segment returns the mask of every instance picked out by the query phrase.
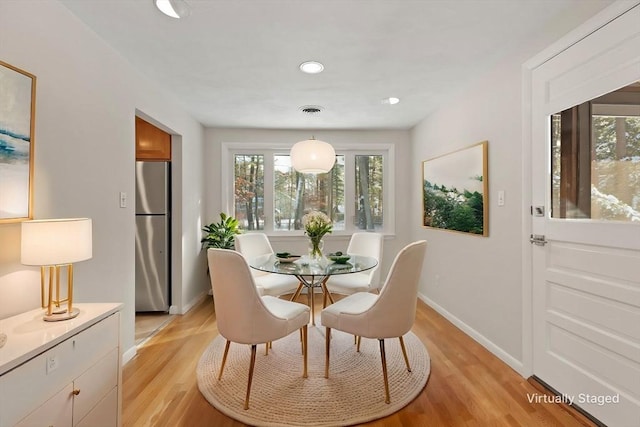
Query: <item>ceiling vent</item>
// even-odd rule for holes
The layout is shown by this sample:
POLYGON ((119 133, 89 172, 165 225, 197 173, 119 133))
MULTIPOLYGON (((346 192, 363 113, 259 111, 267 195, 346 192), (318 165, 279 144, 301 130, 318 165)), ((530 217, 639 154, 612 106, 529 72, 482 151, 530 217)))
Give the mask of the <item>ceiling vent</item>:
POLYGON ((301 111, 306 114, 312 115, 320 113, 323 109, 323 107, 315 105, 308 105, 300 107, 300 111, 301 111))

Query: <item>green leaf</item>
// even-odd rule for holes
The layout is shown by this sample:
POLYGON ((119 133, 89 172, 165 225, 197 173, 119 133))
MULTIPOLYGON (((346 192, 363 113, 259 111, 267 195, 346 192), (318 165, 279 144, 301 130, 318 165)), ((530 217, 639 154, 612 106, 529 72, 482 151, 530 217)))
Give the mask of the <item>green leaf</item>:
POLYGON ((222 212, 220 215, 220 221, 217 223, 213 223, 203 226, 201 230, 206 233, 201 240, 203 250, 204 249, 213 248, 230 249, 234 249, 234 236, 240 234, 239 223, 237 219, 222 212))

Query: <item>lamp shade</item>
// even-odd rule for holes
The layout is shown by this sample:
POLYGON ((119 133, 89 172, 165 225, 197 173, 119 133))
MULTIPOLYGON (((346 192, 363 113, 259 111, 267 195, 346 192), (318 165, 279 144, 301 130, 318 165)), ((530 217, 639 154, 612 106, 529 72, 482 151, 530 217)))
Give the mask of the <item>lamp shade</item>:
POLYGON ((166 15, 170 17, 178 19, 187 17, 191 14, 191 10, 187 3, 183 0, 153 0, 157 8, 166 15))
POLYGON ((69 264, 92 258, 92 220, 88 218, 75 218, 73 219, 51 219, 26 221, 22 222, 21 263, 25 265, 40 266, 47 266, 69 264))
POLYGON ((294 169, 301 173, 326 173, 331 170, 335 163, 335 150, 329 143, 311 138, 311 139, 299 142, 292 147, 290 152, 291 162, 294 169))

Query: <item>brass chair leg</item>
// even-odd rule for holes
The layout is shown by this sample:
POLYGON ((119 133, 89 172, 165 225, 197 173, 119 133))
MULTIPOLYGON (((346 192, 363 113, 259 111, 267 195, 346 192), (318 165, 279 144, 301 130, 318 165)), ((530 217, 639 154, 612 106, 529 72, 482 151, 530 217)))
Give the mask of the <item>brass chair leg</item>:
POLYGON ((399 339, 405 362, 408 372, 411 372, 411 369, 406 351, 406 350, 403 338, 404 337, 400 336, 399 339))
POLYGON ((330 340, 331 328, 327 327, 326 328, 325 347, 326 351, 325 360, 325 378, 329 378, 329 366, 330 356, 329 358, 330 350, 330 340))
POLYGON ((379 339, 382 364, 383 373, 385 390, 385 403, 390 404, 390 397, 388 381, 388 377, 386 361, 386 356, 385 352, 384 339, 379 339))
POLYGON ((314 327, 315 325, 315 295, 314 288, 312 285, 309 289, 309 290, 311 293, 311 322, 314 327))
POLYGON ((269 342, 265 343, 265 355, 268 355, 269 351, 269 342))
POLYGON ((304 325, 301 329, 303 338, 302 342, 303 354, 303 378, 307 378, 308 376, 307 370, 308 362, 308 342, 307 325, 304 325))
POLYGON ((357 352, 360 352, 361 336, 357 336, 357 352))
POLYGON ((245 410, 249 409, 249 402, 250 392, 253 374, 255 363, 257 346, 254 343, 251 347, 251 355, 249 372, 248 377, 248 381, 245 401, 244 408, 245 410))
POLYGON ((230 345, 231 342, 228 340, 226 340, 225 348, 224 350, 223 357, 219 373, 218 378, 220 381, 223 371, 226 361, 230 345))
POLYGON ((329 276, 327 276, 321 282, 321 288, 323 291, 325 299, 328 298, 329 302, 332 304, 336 303, 335 302, 331 294, 326 285, 327 279, 328 281, 329 276))
POLYGON ((291 301, 295 301, 299 296, 303 288, 303 284, 300 282, 298 285, 298 287, 292 296, 290 300, 291 301))

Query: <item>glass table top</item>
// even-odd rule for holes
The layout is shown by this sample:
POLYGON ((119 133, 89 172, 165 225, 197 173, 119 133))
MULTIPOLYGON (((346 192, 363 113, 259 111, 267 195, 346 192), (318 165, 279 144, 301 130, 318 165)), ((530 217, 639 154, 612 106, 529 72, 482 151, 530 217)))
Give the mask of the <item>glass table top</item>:
POLYGON ((376 259, 372 257, 357 255, 346 255, 350 257, 345 264, 337 263, 325 258, 318 261, 312 261, 307 256, 303 256, 292 262, 283 262, 278 259, 275 254, 270 254, 257 257, 248 261, 252 268, 269 273, 286 274, 300 276, 327 276, 341 274, 347 274, 365 271, 374 268, 378 263, 376 259))

